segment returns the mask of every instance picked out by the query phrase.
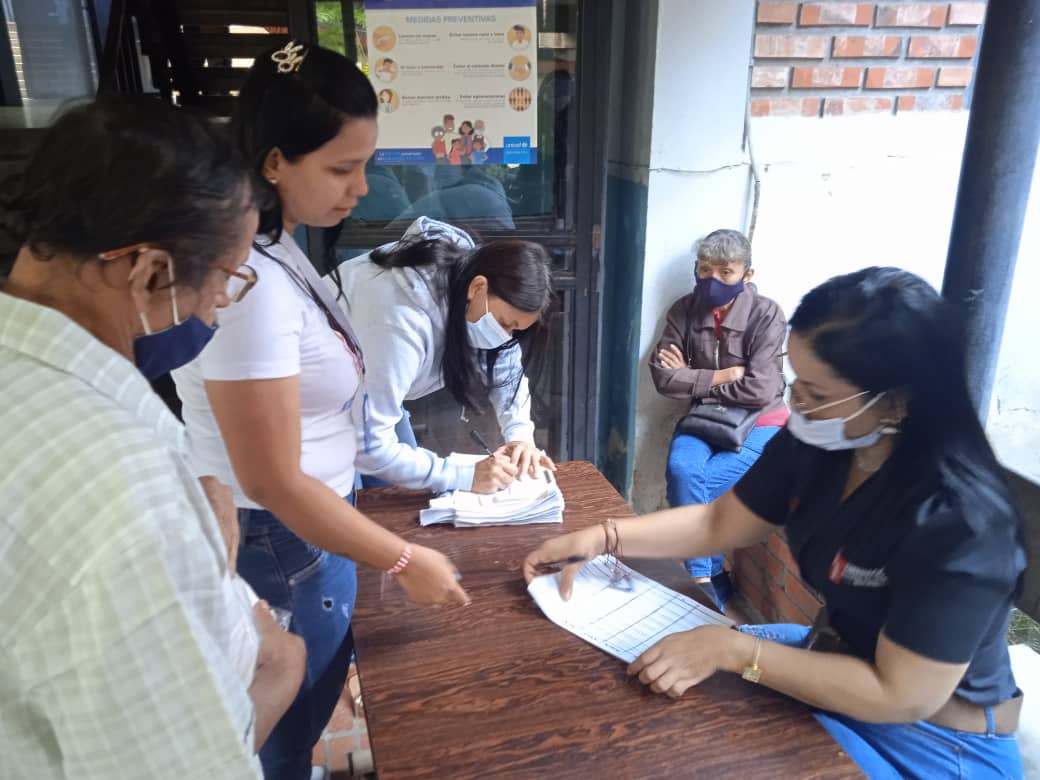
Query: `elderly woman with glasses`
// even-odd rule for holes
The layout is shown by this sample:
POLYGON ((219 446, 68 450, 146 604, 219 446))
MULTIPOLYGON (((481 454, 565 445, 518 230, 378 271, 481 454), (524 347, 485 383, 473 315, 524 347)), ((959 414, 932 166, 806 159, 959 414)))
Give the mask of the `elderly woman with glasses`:
MULTIPOLYGON (((830 280, 806 295, 791 320, 788 357, 796 373, 791 418, 736 487, 706 506, 681 507, 614 524, 612 547, 638 557, 689 557, 752 546, 783 526, 802 575, 826 603, 815 625, 741 626, 739 632, 711 625, 666 636, 631 665, 629 672, 656 692, 675 697, 718 671, 732 672, 807 703, 827 730, 871 778, 1022 777, 1023 769, 1015 735, 1022 698, 1011 672, 1006 639, 1010 615, 1026 560, 1018 514, 969 398, 957 317, 927 283, 904 270, 871 268, 830 280)), ((542 565, 576 555, 586 560, 604 553, 605 533, 595 528, 550 540, 526 559, 524 570, 530 580, 542 565)), ((560 580, 561 594, 568 595, 580 563, 565 567, 560 580)))
POLYGON ((211 333, 217 309, 244 295, 254 279, 243 267, 258 218, 253 176, 229 142, 208 123, 161 104, 105 101, 72 108, 47 131, 19 182, 7 187, 0 208, 0 238, 16 256, 0 295, 0 567, 5 579, 0 595, 0 729, 17 748, 0 751, 0 777, 112 777, 261 776, 256 752, 292 701, 304 676, 304 644, 277 626, 269 610, 238 582, 208 498, 185 464, 183 429, 155 395, 135 363, 160 374, 192 357, 211 333))

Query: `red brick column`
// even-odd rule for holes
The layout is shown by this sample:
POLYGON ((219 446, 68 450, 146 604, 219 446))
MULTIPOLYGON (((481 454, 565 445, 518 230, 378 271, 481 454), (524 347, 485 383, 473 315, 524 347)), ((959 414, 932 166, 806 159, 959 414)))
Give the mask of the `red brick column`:
POLYGON ((797 564, 791 555, 783 531, 779 531, 761 544, 735 552, 732 559, 737 589, 754 609, 758 611, 766 622, 793 622, 807 625, 812 623, 821 605, 820 600, 801 578, 797 564))
POLYGON ((986 2, 919 3, 915 2, 777 2, 762 0, 758 3, 752 79, 752 116, 834 116, 858 113, 896 113, 925 110, 959 110, 965 107, 965 91, 971 83, 980 27, 985 14, 986 2))

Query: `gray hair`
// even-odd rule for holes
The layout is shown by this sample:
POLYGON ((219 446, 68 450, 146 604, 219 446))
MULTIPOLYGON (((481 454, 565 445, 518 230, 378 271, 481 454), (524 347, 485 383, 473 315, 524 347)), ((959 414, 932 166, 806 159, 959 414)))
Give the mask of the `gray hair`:
POLYGON ((694 248, 698 262, 702 261, 713 264, 743 263, 746 271, 751 269, 752 262, 751 253, 751 244, 745 235, 737 230, 727 229, 721 229, 712 232, 695 243, 694 248))

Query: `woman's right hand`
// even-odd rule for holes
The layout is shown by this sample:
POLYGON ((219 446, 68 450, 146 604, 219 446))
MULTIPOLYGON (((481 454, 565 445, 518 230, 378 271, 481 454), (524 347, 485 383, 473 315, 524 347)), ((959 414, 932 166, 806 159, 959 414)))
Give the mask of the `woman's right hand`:
POLYGON ((474 476, 471 491, 478 493, 494 493, 507 487, 517 477, 518 469, 504 453, 504 448, 500 448, 496 453, 478 462, 475 467, 474 476))
POLYGON ((562 567, 559 583, 560 596, 566 601, 570 598, 575 576, 586 563, 604 552, 606 542, 603 527, 598 525, 550 539, 545 542, 526 557, 523 564, 523 571, 525 579, 529 584, 533 578, 547 573, 538 569, 539 564, 545 565, 575 557, 583 558, 582 562, 562 567))
POLYGON ((408 564, 396 577, 413 603, 422 606, 447 605, 468 605, 472 600, 458 582, 460 576, 457 569, 450 559, 434 549, 417 545, 411 545, 412 553, 408 564))

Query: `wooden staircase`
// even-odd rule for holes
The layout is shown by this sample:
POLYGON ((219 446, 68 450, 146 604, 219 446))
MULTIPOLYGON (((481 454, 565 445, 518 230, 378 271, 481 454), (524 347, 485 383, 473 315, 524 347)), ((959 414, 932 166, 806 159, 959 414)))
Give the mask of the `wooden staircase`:
POLYGON ((253 59, 262 51, 285 42, 290 38, 312 43, 317 38, 314 3, 307 0, 252 0, 236 2, 229 0, 113 0, 110 24, 106 32, 99 74, 99 92, 156 92, 162 99, 218 117, 230 116, 234 98, 253 59), (150 77, 141 68, 141 58, 146 59, 150 77))

